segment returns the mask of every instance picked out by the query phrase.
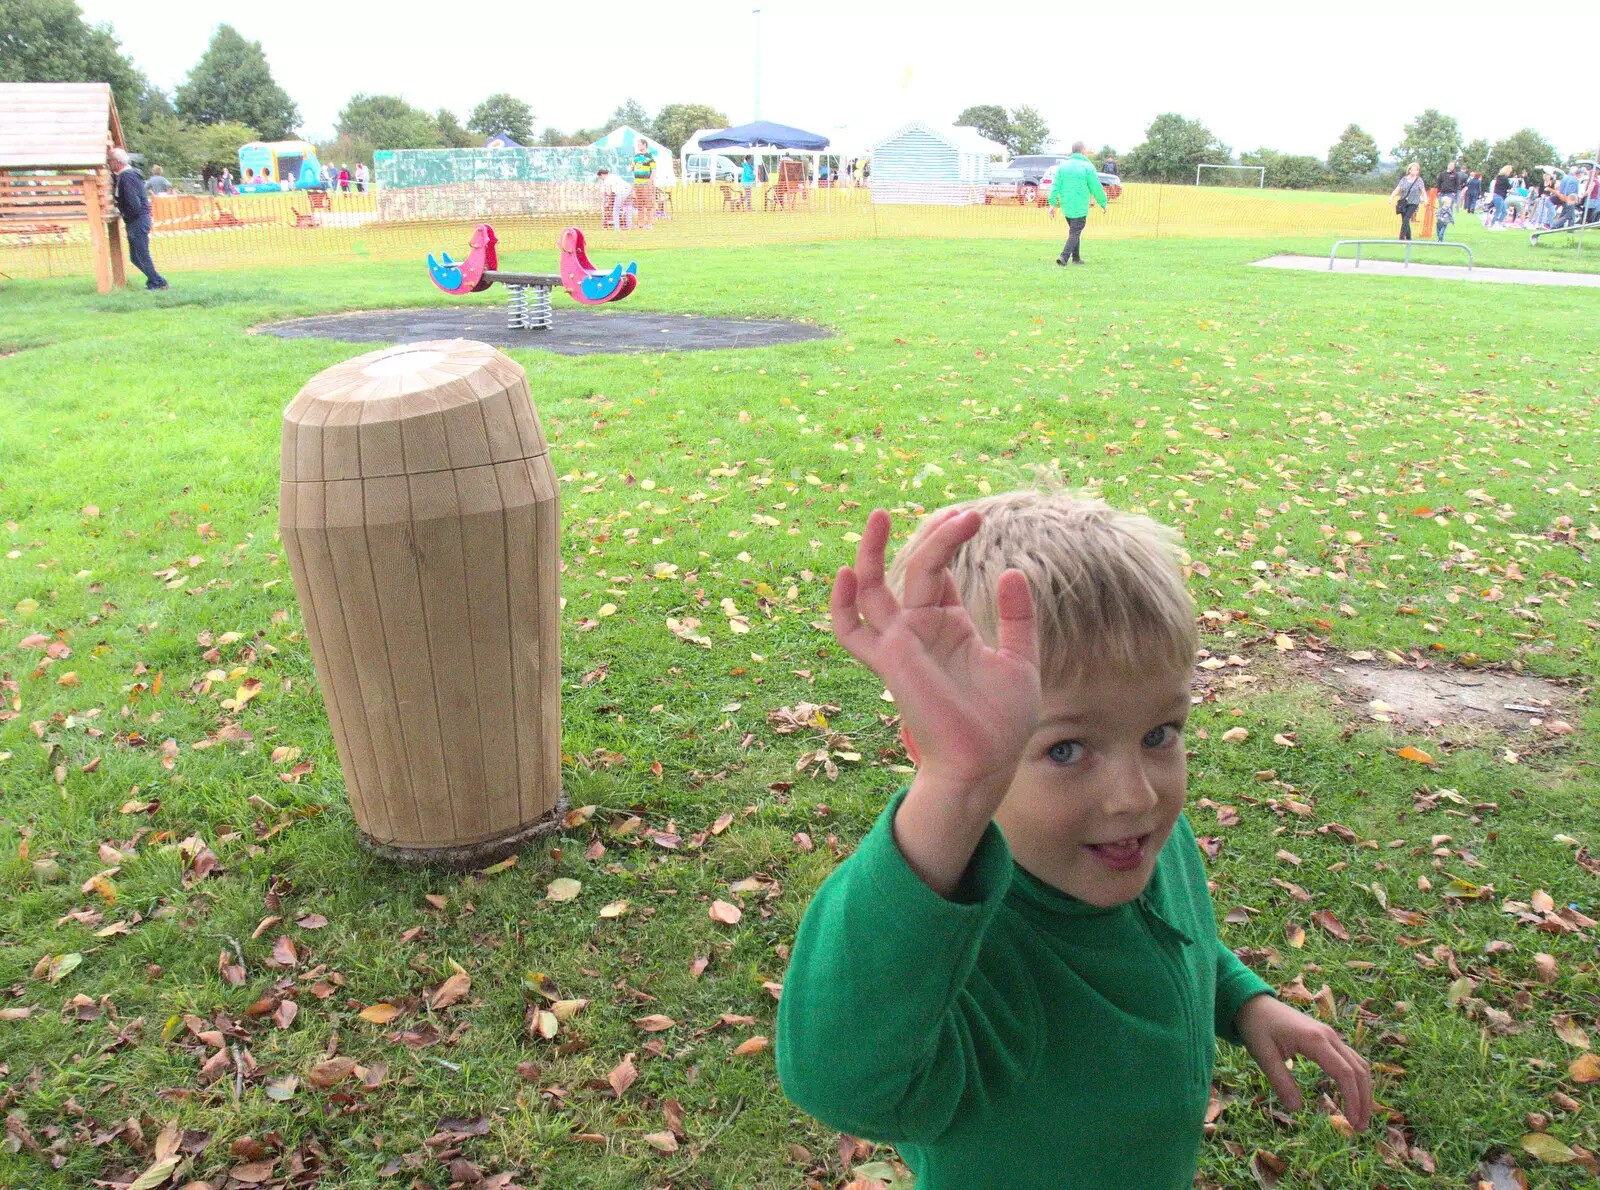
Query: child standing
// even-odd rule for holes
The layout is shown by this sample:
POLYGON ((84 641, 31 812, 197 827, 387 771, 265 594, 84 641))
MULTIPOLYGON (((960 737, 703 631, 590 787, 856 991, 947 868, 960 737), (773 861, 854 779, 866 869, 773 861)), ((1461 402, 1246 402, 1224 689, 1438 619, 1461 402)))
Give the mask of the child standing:
POLYGON ((916 776, 814 898, 799 930, 779 1010, 777 1059, 788 1097, 832 1127, 897 1145, 924 1190, 1189 1187, 1196 1165, 1218 1036, 1245 1044, 1290 1110, 1302 1101, 1285 1059, 1303 1053, 1336 1081, 1353 1126, 1368 1126, 1372 1084, 1366 1063, 1330 1028, 1286 1006, 1219 941, 1200 854, 1181 812, 1187 788, 1183 733, 1198 635, 1168 532, 1151 522, 1069 494, 1020 491, 950 507, 925 520, 884 575, 889 514, 871 513, 853 566, 839 569, 830 606, 838 641, 882 679, 895 697, 916 776))

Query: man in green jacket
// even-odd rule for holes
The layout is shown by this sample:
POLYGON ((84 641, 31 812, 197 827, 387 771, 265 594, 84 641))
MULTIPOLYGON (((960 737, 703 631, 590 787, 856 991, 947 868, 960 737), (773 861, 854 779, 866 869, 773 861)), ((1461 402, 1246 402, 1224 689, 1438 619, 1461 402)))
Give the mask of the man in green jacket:
POLYGON ((1080 236, 1087 221, 1091 198, 1098 203, 1103 212, 1107 206, 1107 198, 1095 167, 1086 155, 1084 142, 1079 141, 1072 144, 1071 157, 1057 168, 1055 180, 1048 200, 1051 207, 1059 207, 1069 226, 1069 237, 1056 263, 1062 266, 1072 263, 1082 263, 1079 251, 1080 236))

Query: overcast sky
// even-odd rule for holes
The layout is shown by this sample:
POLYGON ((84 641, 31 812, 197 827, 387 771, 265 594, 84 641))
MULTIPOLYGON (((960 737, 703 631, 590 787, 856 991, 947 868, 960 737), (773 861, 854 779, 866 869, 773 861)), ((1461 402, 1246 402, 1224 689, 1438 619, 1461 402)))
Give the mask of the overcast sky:
MULTIPOLYGON (((1562 54, 1595 45, 1600 19, 1596 5, 1519 10, 1472 0, 1441 5, 1369 0, 1248 2, 1038 3, 1032 0, 890 3, 879 0, 761 0, 761 117, 826 133, 845 125, 869 136, 915 116, 947 122, 969 103, 1034 104, 1059 138, 1131 148, 1154 115, 1170 110, 1201 119, 1235 151, 1263 146, 1322 157, 1347 123, 1358 122, 1389 152, 1407 120, 1430 105, 1458 118, 1464 136, 1495 139, 1529 125, 1567 154, 1600 145, 1600 112, 1593 66, 1559 66, 1562 54), (1542 12, 1560 13, 1561 38, 1524 42, 1542 12), (1533 62, 1554 65, 1563 83, 1534 84, 1533 62), (1506 49, 1530 71, 1504 65, 1506 49)), ((126 50, 153 81, 170 89, 181 81, 222 21, 263 45, 277 80, 300 105, 307 139, 330 138, 338 110, 354 91, 396 93, 429 111, 445 105, 464 117, 481 97, 504 89, 531 103, 539 128, 593 126, 630 94, 653 113, 669 102, 705 102, 741 123, 755 115, 755 18, 750 4, 637 2, 450 4, 434 0, 279 2, 256 0, 78 0, 88 21, 111 23, 126 50)))

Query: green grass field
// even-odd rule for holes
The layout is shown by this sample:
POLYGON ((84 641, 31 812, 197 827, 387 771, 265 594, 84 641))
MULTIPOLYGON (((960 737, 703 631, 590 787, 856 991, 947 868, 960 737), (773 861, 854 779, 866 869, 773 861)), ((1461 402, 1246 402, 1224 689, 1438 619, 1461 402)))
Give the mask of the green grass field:
MULTIPOLYGON (((851 1180, 836 1137, 784 1103, 768 1039, 789 944, 810 895, 908 776, 882 689, 826 633, 827 583, 871 507, 890 507, 902 534, 925 509, 1015 483, 1041 464, 1184 532, 1208 655, 1196 671, 1189 815, 1208 846, 1222 933, 1268 980, 1338 1024, 1376 1066, 1387 1123, 1348 1139, 1315 1110, 1283 1117, 1243 1051, 1218 1052, 1216 1121, 1201 1166, 1209 1184, 1344 1188, 1461 1187, 1484 1158, 1507 1152, 1542 1188, 1589 1185, 1600 1140, 1597 1086, 1600 751, 1590 689, 1598 663, 1599 434, 1595 291, 1285 273, 1245 267, 1273 251, 1327 252, 1327 241, 1101 241, 1090 234, 1084 269, 1060 271, 1036 243, 912 241, 642 253, 637 308, 813 320, 834 338, 766 351, 572 359, 519 351, 563 480, 565 786, 589 820, 502 872, 464 877, 395 871, 359 851, 276 525, 279 415, 306 378, 369 347, 249 334, 262 321, 327 311, 445 303, 416 264, 181 275, 168 293, 95 295, 87 282, 11 283, 0 295, 0 1002, 0 1188, 72 1187, 154 1171, 222 1188, 229 1170, 335 1188, 463 1184, 601 1188, 839 1187, 851 1180), (1555 703, 1503 730, 1390 712, 1334 685, 1337 669, 1453 679, 1542 677, 1555 703), (768 713, 805 702, 832 706, 825 729, 775 732, 768 713), (676 637, 666 619, 695 618, 709 648, 676 637), (742 906, 737 925, 711 919, 713 898, 742 906), (572 900, 547 898, 558 877, 582 883, 572 900)), ((1481 263, 1542 267, 1596 260, 1477 231, 1481 263)), ((890 1150, 859 1148, 855 1176, 901 1187, 890 1150)))

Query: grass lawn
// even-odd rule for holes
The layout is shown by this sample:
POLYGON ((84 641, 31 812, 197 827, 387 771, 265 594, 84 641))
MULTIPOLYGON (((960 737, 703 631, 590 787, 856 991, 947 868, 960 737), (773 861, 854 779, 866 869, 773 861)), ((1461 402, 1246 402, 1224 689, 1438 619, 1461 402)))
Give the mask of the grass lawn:
MULTIPOLYGON (((636 308, 812 319, 836 337, 780 349, 578 360, 520 351, 563 483, 565 789, 589 820, 500 873, 465 877, 394 870, 359 852, 276 526, 279 413, 307 377, 369 347, 248 335, 263 320, 337 310, 443 303, 417 263, 180 275, 168 293, 97 296, 86 281, 12 283, 0 300, 0 989, 1 1188, 72 1187, 139 1174, 173 1149, 176 1178, 224 1186, 229 1168, 328 1187, 435 1186, 497 1174, 546 1188, 838 1186, 849 1180, 836 1137, 784 1103, 768 1045, 789 943, 809 898, 908 772, 880 686, 826 634, 827 583, 871 507, 889 506, 902 533, 922 510, 1012 484, 1038 463, 1183 529, 1208 652, 1196 672, 1189 815, 1208 847, 1222 936, 1273 984, 1339 1024, 1377 1066, 1390 1125, 1349 1140, 1316 1111, 1284 1118, 1243 1051, 1221 1050, 1203 1178, 1230 1187, 1281 1161, 1283 1187, 1460 1187, 1486 1155, 1508 1150, 1541 1187, 1587 1185, 1600 1133, 1592 1040, 1599 1038, 1600 722, 1587 692, 1598 663, 1596 292, 1287 273, 1244 267, 1273 251, 1326 252, 1325 241, 1094 241, 1084 269, 1059 271, 1038 244, 922 241, 642 253, 636 308), (1440 715, 1409 717, 1332 686, 1338 671, 1453 678, 1542 677, 1555 704, 1500 732, 1440 715), (769 715, 805 702, 838 708, 786 734, 769 715), (666 619, 695 618, 709 648, 675 637, 666 619), (743 907, 736 925, 709 916, 715 898, 743 907), (546 897, 558 877, 582 882, 571 900, 546 897)), ((1544 266, 1558 252, 1482 232, 1480 262, 1544 266)), ((866 1174, 892 1175, 893 1152, 860 1148, 866 1174)))

